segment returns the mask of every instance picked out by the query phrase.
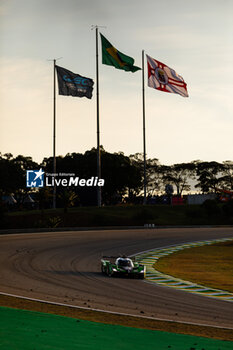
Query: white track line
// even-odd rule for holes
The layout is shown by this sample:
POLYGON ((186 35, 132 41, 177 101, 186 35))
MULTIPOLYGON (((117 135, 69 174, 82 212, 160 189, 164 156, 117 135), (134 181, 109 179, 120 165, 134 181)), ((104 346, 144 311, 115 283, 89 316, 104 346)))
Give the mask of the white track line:
MULTIPOLYGON (((86 310, 105 313, 109 314, 125 316, 129 316, 131 317, 145 319, 159 321, 174 323, 184 324, 198 326, 208 327, 212 327, 218 329, 225 329, 232 330, 233 328, 229 327, 224 327, 208 324, 206 324, 191 322, 174 320, 166 319, 151 317, 123 313, 104 310, 98 309, 79 306, 69 304, 57 303, 52 301, 48 301, 22 296, 7 293, 3 292, 0 291, 0 295, 3 295, 18 298, 42 303, 73 308, 75 309, 86 310)), ((144 251, 131 255, 131 257, 152 251, 149 249, 144 251)), ((177 246, 177 243, 176 245, 172 245, 160 247, 154 249, 164 249, 177 246)), ((49 234, 54 233, 58 233, 56 232, 39 232, 37 233, 49 234)), ((22 236, 22 233, 15 233, 10 235, 14 236, 18 235, 22 236)), ((9 236, 9 234, 1 234, 0 237, 5 236, 9 236)), ((146 283, 150 283, 152 286, 152 283, 145 281, 146 283)), ((24 233, 29 235, 32 233, 24 233)), ((188 244, 190 243, 185 242, 184 244, 188 244)), ((182 244, 181 242, 180 245, 182 245, 182 244)))
POLYGON ((73 308, 76 309, 85 310, 104 313, 123 316, 127 316, 137 318, 147 319, 149 320, 162 321, 166 322, 183 324, 190 325, 207 327, 211 327, 219 329, 225 329, 232 330, 233 328, 229 327, 225 327, 208 324, 204 324, 191 322, 172 320, 159 318, 143 316, 131 314, 117 312, 98 309, 79 306, 69 304, 59 303, 51 301, 48 301, 32 298, 1 292, 0 291, 0 295, 3 295, 18 298, 41 303, 54 305, 73 308))

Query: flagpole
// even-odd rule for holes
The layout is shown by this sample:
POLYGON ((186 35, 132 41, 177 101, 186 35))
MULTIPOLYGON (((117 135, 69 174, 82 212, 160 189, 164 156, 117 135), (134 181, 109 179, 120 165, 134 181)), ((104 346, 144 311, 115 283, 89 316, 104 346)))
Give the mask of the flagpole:
MULTIPOLYGON (((100 180, 101 176, 101 163, 100 144, 100 131, 99 112, 99 73, 98 54, 98 26, 96 26, 96 98, 97 118, 97 175, 100 180)), ((98 207, 101 207, 101 187, 99 186, 97 186, 97 203, 98 207)))
MULTIPOLYGON (((53 93, 54 91, 53 100, 53 172, 55 175, 56 171, 56 79, 55 81, 56 75, 56 59, 53 60, 54 64, 53 80, 53 93)), ((57 208, 56 207, 56 184, 54 184, 53 189, 53 209, 57 208)))
POLYGON ((142 50, 142 101, 143 119, 143 151, 144 167, 143 165, 144 173, 144 179, 143 184, 144 192, 143 201, 143 205, 147 204, 146 203, 147 182, 146 175, 146 137, 145 118, 145 88, 144 69, 144 50, 142 50))
MULTIPOLYGON (((53 172, 55 175, 56 171, 56 61, 61 59, 63 57, 58 57, 60 58, 52 59, 48 59, 48 61, 53 61, 53 172)), ((54 183, 53 190, 53 207, 55 210, 56 206, 56 186, 54 183)))

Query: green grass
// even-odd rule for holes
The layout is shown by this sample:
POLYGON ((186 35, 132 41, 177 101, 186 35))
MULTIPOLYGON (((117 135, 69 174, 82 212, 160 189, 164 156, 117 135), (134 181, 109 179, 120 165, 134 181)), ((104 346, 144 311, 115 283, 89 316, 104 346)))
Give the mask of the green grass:
POLYGON ((45 228, 54 227, 86 227, 109 226, 142 226, 145 224, 153 224, 157 226, 195 225, 212 225, 217 224, 221 225, 233 223, 233 217, 225 215, 220 206, 218 215, 210 215, 203 206, 192 206, 184 205, 180 206, 158 205, 149 205, 145 206, 139 205, 124 205, 120 206, 105 206, 100 208, 96 207, 82 207, 70 208, 66 214, 63 209, 49 209, 42 211, 38 210, 34 210, 11 212, 4 215, 3 220, 0 220, 0 229, 9 228, 36 228, 41 227, 45 228))
POLYGON ((185 209, 180 207, 159 206, 146 206, 146 207, 138 205, 139 206, 108 206, 99 208, 95 207, 86 207, 70 208, 66 214, 63 211, 63 209, 49 209, 42 212, 38 210, 17 212, 13 212, 6 215, 1 228, 22 228, 45 227, 53 227, 47 222, 53 218, 60 218, 61 223, 58 225, 61 227, 77 227, 110 226, 140 226, 145 224, 166 225, 181 225, 185 220, 185 209))
POLYGON ((205 350, 228 350, 232 349, 233 342, 172 333, 133 328, 115 325, 111 325, 98 323, 82 320, 30 311, 0 307, 0 346, 1 350, 33 350, 31 349, 62 350, 76 349, 83 350, 126 350, 130 349, 139 350, 151 349, 158 350, 165 350, 169 349, 176 350, 205 350))

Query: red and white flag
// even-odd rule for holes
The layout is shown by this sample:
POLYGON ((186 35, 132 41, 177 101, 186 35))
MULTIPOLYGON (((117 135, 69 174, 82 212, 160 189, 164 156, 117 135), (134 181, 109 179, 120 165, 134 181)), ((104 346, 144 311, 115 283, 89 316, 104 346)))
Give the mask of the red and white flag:
POLYGON ((175 71, 164 64, 158 61, 147 55, 148 75, 148 86, 165 92, 173 93, 177 93, 184 97, 188 97, 187 86, 182 77, 178 75, 175 71))

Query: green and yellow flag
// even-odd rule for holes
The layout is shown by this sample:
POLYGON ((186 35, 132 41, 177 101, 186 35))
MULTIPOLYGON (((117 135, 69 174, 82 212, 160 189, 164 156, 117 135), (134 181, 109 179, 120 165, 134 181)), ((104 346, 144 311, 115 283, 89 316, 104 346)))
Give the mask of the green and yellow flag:
POLYGON ((140 67, 134 66, 134 59, 118 51, 100 32, 102 44, 102 63, 108 65, 113 66, 118 69, 121 69, 127 71, 135 72, 141 69, 140 67))

